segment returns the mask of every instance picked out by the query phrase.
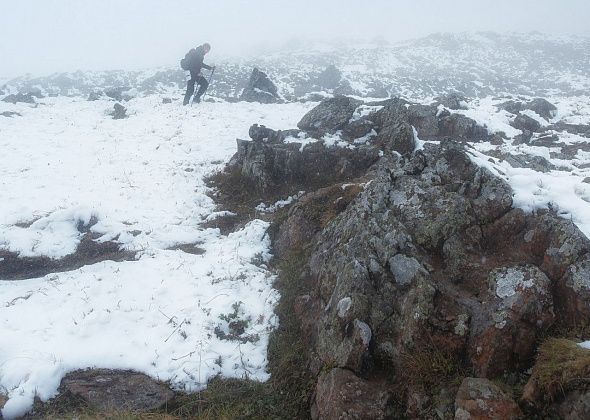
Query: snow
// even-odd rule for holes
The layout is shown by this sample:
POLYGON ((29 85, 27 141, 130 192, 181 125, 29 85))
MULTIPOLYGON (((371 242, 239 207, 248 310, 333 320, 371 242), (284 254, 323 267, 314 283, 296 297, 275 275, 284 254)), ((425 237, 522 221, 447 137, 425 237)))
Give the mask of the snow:
POLYGON ((586 342, 579 343, 579 346, 586 349, 590 349, 590 341, 584 341, 586 342))
POLYGON ((313 104, 264 105, 245 103, 205 103, 193 108, 161 104, 161 98, 155 95, 126 102, 132 116, 123 120, 112 120, 104 114, 114 103, 104 100, 89 102, 79 98, 48 98, 37 108, 19 104, 10 106, 24 116, 5 120, 0 127, 0 146, 3 151, 0 167, 0 248, 25 255, 59 258, 74 252, 82 236, 77 227, 85 226, 101 240, 116 240, 124 249, 137 251, 137 261, 104 261, 67 272, 49 274, 41 278, 18 281, 0 281, 0 329, 3 335, 0 350, 0 389, 6 389, 9 399, 1 413, 7 418, 23 415, 31 406, 35 395, 44 400, 54 397, 61 378, 70 371, 90 367, 132 369, 169 382, 177 389, 198 390, 214 375, 265 380, 268 333, 277 323, 273 310, 279 296, 272 287, 274 276, 266 269, 270 244, 266 223, 256 219, 237 232, 224 236, 216 229, 201 228, 201 223, 224 214, 215 212, 215 204, 207 195, 204 178, 222 166, 236 150, 235 139, 247 133, 250 125, 257 122, 276 127, 292 127, 313 104), (240 340, 226 340, 215 334, 216 329, 227 334, 229 326, 222 316, 234 313, 249 324, 240 340), (205 252, 200 256, 169 249, 178 244, 198 244, 205 252))

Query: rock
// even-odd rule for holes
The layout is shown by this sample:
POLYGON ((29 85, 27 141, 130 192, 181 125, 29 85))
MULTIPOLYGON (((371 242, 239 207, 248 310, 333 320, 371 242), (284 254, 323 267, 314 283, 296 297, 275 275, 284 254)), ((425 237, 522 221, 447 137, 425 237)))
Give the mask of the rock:
POLYGON ((560 318, 569 324, 576 325, 582 325, 590 321, 590 255, 586 255, 584 258, 569 266, 563 277, 557 282, 556 289, 556 304, 559 310, 560 318))
POLYGON ((268 78, 267 74, 254 67, 248 83, 242 92, 239 100, 250 102, 271 103, 275 103, 279 101, 277 86, 268 78))
POLYGON ((1 411, 4 406, 8 400, 8 396, 1 392, 0 393, 0 420, 4 419, 3 418, 2 413, 1 411))
MULTIPOLYGON (((336 182, 349 181, 365 173, 368 168, 379 159, 379 150, 370 146, 360 146, 354 150, 338 147, 327 147, 321 142, 316 142, 308 145, 301 150, 301 145, 297 143, 271 143, 263 141, 253 141, 237 140, 238 150, 229 164, 238 168, 244 178, 255 185, 260 192, 273 194, 281 192, 292 194, 300 190, 306 190, 310 187, 318 188, 336 182)), ((255 137, 264 136, 258 128, 252 133, 255 137)))
POLYGON ((125 92, 130 90, 132 88, 128 87, 113 87, 104 90, 104 94, 109 97, 117 101, 122 101, 126 99, 124 94, 125 92))
POLYGON ((533 132, 537 132, 541 131, 541 124, 536 120, 532 118, 527 115, 520 114, 510 123, 514 128, 525 131, 533 132))
POLYGON ((497 419, 518 419, 524 417, 519 407, 512 398, 489 380, 482 378, 465 378, 461 384, 456 396, 455 403, 456 408, 455 415, 455 420, 474 420, 497 419))
POLYGON ((553 299, 551 292, 551 282, 539 268, 529 265, 498 268, 489 274, 489 283, 492 296, 483 306, 478 318, 472 324, 470 354, 477 375, 485 377, 495 376, 511 369, 525 367, 534 355, 537 341, 554 322, 553 299))
POLYGON ((458 140, 479 141, 483 141, 487 140, 489 136, 486 128, 478 125, 476 121, 461 114, 452 114, 447 116, 442 117, 439 123, 439 131, 438 136, 447 137, 458 140))
POLYGON ((6 111, 1 113, 0 114, 0 115, 11 118, 15 116, 21 116, 23 115, 17 112, 10 111, 6 111))
POLYGON ((458 140, 481 141, 489 138, 486 128, 480 126, 473 120, 461 114, 452 114, 445 110, 439 110, 435 105, 416 105, 397 98, 386 102, 385 107, 372 118, 381 129, 378 138, 382 141, 384 137, 391 137, 391 131, 404 126, 414 127, 419 138, 423 140, 440 140, 444 138, 450 138, 458 140))
POLYGON ((126 113, 127 109, 125 107, 118 103, 117 102, 114 106, 114 110, 112 111, 110 115, 112 115, 114 120, 115 119, 123 119, 127 117, 126 113))
POLYGON ((552 104, 546 100, 542 98, 536 98, 526 104, 526 109, 532 110, 546 120, 549 120, 557 115, 557 108, 552 104))
POLYGON ((90 101, 95 101, 100 100, 104 93, 101 91, 92 91, 89 95, 87 100, 90 101))
POLYGON ((322 88, 329 89, 336 89, 340 84, 342 79, 342 75, 340 71, 333 65, 329 65, 318 77, 315 83, 322 88))
POLYGON ((273 248, 275 255, 279 258, 287 257, 290 252, 300 250, 311 241, 315 234, 320 231, 340 213, 341 213, 363 188, 358 184, 337 185, 323 188, 303 196, 298 201, 289 211, 287 219, 281 225, 276 237, 273 242, 273 248))
POLYGON ((546 100, 542 98, 537 98, 528 102, 512 101, 508 101, 498 105, 497 107, 510 113, 514 114, 518 114, 524 110, 529 110, 533 111, 539 115, 546 120, 549 120, 555 116, 557 112, 557 108, 546 100))
POLYGON ((27 95, 30 95, 40 99, 44 98, 45 96, 40 88, 30 88, 27 93, 27 95))
POLYGON ((387 410, 388 395, 384 390, 356 376, 352 372, 342 369, 335 368, 321 375, 317 383, 311 415, 312 419, 376 419, 384 419, 389 416, 387 410))
POLYGON ((146 411, 156 409, 161 407, 171 400, 174 394, 167 386, 154 380, 143 374, 130 371, 120 371, 104 369, 91 369, 93 370, 77 371, 67 374, 62 380, 60 387, 60 392, 68 392, 82 398, 91 406, 103 412, 132 411, 146 411))
POLYGON ((585 420, 590 418, 590 390, 574 390, 576 391, 569 392, 562 401, 554 405, 554 409, 560 418, 574 420, 585 420))
POLYGON ((269 128, 263 125, 254 124, 250 127, 249 132, 249 137, 254 141, 264 142, 269 143, 282 143, 287 136, 296 137, 300 134, 300 130, 294 130, 276 131, 269 128))
POLYGON ((545 158, 541 156, 530 155, 524 154, 511 154, 507 153, 502 155, 502 158, 507 162, 514 168, 529 168, 539 172, 546 173, 557 168, 549 161, 545 158))
POLYGON ((9 95, 2 99, 3 102, 7 102, 10 103, 15 104, 19 102, 32 104, 36 103, 35 98, 32 94, 28 93, 29 94, 16 93, 18 94, 13 94, 9 95))
POLYGON ((317 106, 304 115, 297 125, 299 129, 309 133, 320 137, 327 132, 333 132, 343 129, 349 122, 358 106, 362 105, 361 101, 344 96, 339 96, 324 100, 317 106))
POLYGON ((450 94, 438 97, 434 100, 436 105, 442 105, 447 108, 455 110, 456 109, 468 109, 467 104, 466 98, 458 93, 450 93, 450 94))
POLYGON ((166 97, 162 99, 162 103, 165 104, 170 104, 172 103, 172 99, 167 97, 166 97))

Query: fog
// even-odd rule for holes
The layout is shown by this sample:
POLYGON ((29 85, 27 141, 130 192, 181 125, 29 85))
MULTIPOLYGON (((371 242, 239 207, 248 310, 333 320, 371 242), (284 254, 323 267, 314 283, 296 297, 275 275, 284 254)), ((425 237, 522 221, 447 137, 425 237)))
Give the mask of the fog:
POLYGON ((249 55, 280 46, 292 39, 370 39, 379 36, 393 42, 427 35, 436 32, 460 32, 481 30, 527 32, 534 30, 547 33, 589 35, 590 3, 586 0, 567 0, 562 2, 543 0, 502 0, 484 1, 462 0, 417 0, 413 2, 390 0, 255 0, 22 0, 0 0, 0 77, 11 77, 27 73, 37 75, 80 69, 132 69, 160 66, 175 66, 189 48, 206 41, 214 46, 207 61, 214 62, 231 55, 249 55))

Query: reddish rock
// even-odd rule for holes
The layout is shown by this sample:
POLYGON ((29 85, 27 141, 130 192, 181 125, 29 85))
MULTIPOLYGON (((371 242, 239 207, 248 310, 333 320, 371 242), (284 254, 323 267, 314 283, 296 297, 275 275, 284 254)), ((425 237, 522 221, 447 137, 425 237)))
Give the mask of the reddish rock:
POLYGON ((388 397, 382 386, 369 382, 358 377, 353 373, 347 370, 336 368, 321 375, 316 386, 315 400, 312 407, 312 419, 324 419, 328 420, 337 419, 385 419, 387 415, 386 408, 388 397))
POLYGON ((508 267, 492 271, 489 276, 489 283, 491 298, 482 308, 483 316, 473 327, 473 337, 470 349, 471 360, 477 374, 486 377, 500 374, 509 369, 521 367, 530 361, 534 355, 538 337, 553 324, 555 319, 550 281, 540 269, 531 265, 508 267))
POLYGON ((465 378, 462 383, 457 393, 455 401, 455 420, 477 420, 500 419, 504 420, 517 419, 522 418, 522 413, 519 407, 512 398, 489 380, 482 378, 465 378))

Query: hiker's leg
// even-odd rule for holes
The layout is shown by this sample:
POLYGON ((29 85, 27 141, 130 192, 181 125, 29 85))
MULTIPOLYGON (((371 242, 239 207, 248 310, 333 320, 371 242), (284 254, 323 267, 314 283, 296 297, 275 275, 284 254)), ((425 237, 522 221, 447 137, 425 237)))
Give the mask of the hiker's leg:
POLYGON ((208 83, 204 76, 199 75, 196 80, 199 85, 199 89, 195 96, 195 97, 194 101, 199 102, 202 95, 204 94, 208 87, 208 83))
POLYGON ((183 103, 183 105, 187 105, 190 101, 190 99, 194 92, 196 79, 191 72, 191 77, 189 81, 187 83, 187 88, 183 103))

